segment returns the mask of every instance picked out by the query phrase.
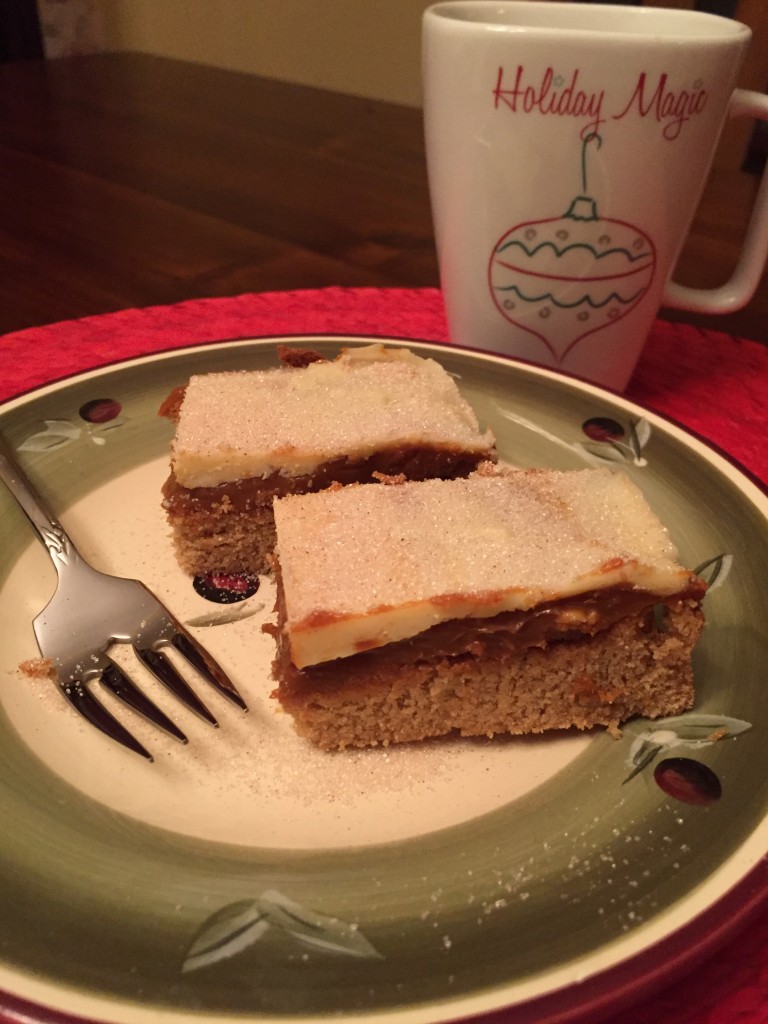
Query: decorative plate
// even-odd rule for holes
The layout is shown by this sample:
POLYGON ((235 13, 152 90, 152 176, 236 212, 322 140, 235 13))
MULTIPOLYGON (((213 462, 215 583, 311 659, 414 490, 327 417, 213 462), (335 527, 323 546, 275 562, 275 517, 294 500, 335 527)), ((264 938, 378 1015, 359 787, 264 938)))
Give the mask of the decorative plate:
MULTIPOLYGON (((0 432, 87 557, 105 571, 142 578, 185 621, 229 671, 251 708, 246 715, 200 686, 222 726, 215 731, 161 695, 156 698, 191 737, 185 748, 120 709, 117 713, 155 754, 153 765, 124 750, 81 721, 49 682, 24 674, 18 666, 38 655, 31 625, 56 581, 47 556, 5 488, 0 487, 0 704, 0 897, 6 922, 0 947, 0 1007, 41 1020, 92 1019, 129 1024, 293 1021, 329 1016, 345 1021, 441 1022, 514 1005, 516 1022, 573 1021, 625 1004, 711 948, 765 895, 758 865, 768 850, 766 586, 768 575, 768 502, 759 488, 722 456, 674 424, 600 389, 495 356, 413 342, 411 349, 440 360, 496 437, 502 457, 515 464, 575 468, 608 463, 633 478, 668 526, 685 562, 709 579, 706 631, 694 658, 698 697, 695 712, 662 722, 633 721, 616 740, 602 731, 521 739, 457 740, 342 754, 323 754, 298 739, 270 695, 271 640, 259 627, 272 615, 273 587, 267 579, 233 594, 233 580, 198 581, 197 589, 176 568, 159 502, 172 426, 156 414, 163 398, 193 373, 276 365, 275 338, 208 345, 125 362, 59 382, 7 403, 0 410, 0 432)), ((330 354, 368 338, 288 338, 330 354)))

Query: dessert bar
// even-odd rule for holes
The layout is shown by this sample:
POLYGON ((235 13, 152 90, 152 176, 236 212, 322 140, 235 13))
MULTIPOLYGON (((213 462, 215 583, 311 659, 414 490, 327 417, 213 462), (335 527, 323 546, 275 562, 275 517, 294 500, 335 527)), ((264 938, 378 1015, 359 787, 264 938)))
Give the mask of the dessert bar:
POLYGON ((480 430, 475 414, 459 392, 454 380, 436 361, 415 356, 409 349, 371 345, 343 350, 336 359, 326 360, 302 350, 282 349, 284 365, 267 370, 215 373, 193 376, 182 392, 170 397, 160 412, 176 421, 170 476, 165 485, 163 505, 172 529, 177 557, 182 567, 192 575, 208 572, 265 572, 274 543, 273 499, 277 496, 321 490, 331 484, 374 480, 378 474, 401 475, 409 479, 450 478, 469 475, 480 462, 495 458, 494 436, 480 430))
POLYGON ((473 737, 604 726, 614 731, 628 717, 671 715, 692 707, 694 697, 691 652, 704 624, 701 603, 706 585, 682 564, 665 529, 628 476, 608 470, 503 470, 486 465, 465 480, 366 484, 276 500, 278 605, 275 695, 301 734, 326 749, 397 743, 454 733, 473 737))

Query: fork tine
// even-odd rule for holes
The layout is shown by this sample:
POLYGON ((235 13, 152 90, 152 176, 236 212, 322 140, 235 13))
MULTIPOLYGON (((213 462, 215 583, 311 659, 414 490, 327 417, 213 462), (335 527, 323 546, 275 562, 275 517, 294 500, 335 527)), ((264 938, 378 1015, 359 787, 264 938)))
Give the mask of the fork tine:
POLYGON ((99 702, 79 680, 74 680, 59 686, 62 692, 73 708, 89 722, 110 738, 118 742, 128 749, 144 757, 152 763, 155 759, 140 742, 134 738, 130 732, 106 709, 99 702))
POLYGON ((43 502, 0 440, 0 480, 7 485, 54 563, 58 579, 54 594, 32 623, 42 657, 50 657, 59 666, 89 665, 85 674, 77 668, 63 672, 58 686, 70 704, 84 718, 108 736, 151 761, 152 756, 86 687, 84 675, 100 675, 106 688, 153 723, 186 743, 186 737, 174 724, 104 653, 113 642, 131 642, 137 657, 175 697, 213 726, 219 725, 213 715, 159 648, 173 644, 208 681, 245 711, 246 705, 222 669, 191 637, 146 585, 137 579, 118 577, 99 571, 81 556, 63 527, 43 502))
POLYGON ((153 703, 120 668, 117 664, 110 660, 101 677, 101 683, 119 699, 148 720, 185 744, 188 743, 188 738, 163 711, 153 703))
POLYGON ((146 648, 140 648, 134 645, 134 650, 141 661, 155 676, 162 683, 186 706, 212 725, 218 727, 217 720, 162 652, 146 648))
POLYGON ((200 646, 194 638, 179 625, 171 640, 173 645, 194 667, 199 672, 225 696, 241 709, 247 711, 247 705, 227 675, 206 649, 200 646))

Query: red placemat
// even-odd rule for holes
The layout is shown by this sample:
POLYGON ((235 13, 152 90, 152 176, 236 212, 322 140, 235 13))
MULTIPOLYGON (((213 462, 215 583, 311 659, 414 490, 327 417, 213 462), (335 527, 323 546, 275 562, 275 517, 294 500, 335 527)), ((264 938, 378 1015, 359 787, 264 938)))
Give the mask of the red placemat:
MULTIPOLYGON (((55 379, 117 360, 167 349, 232 338, 292 334, 338 333, 400 337, 446 342, 448 336, 441 296, 436 289, 331 289, 244 295, 232 298, 189 301, 172 306, 130 310, 25 330, 0 337, 0 400, 55 379)), ((768 447, 765 442, 768 425, 768 347, 717 332, 657 320, 626 396, 674 419, 723 449, 763 482, 768 483, 768 447)), ((718 952, 660 992, 607 1019, 606 1024, 768 1024, 768 908, 764 907, 736 937, 731 939, 718 952)))
MULTIPOLYGON (((370 334, 445 342, 448 336, 440 292, 433 289, 330 289, 243 295, 232 298, 195 300, 169 306, 130 310, 24 330, 0 337, 0 399, 59 377, 122 358, 198 343, 248 336, 325 333, 370 334)), ((715 332, 657 320, 626 396, 674 418, 724 449, 764 481, 768 482, 768 450, 763 440, 768 426, 768 347, 715 332)))

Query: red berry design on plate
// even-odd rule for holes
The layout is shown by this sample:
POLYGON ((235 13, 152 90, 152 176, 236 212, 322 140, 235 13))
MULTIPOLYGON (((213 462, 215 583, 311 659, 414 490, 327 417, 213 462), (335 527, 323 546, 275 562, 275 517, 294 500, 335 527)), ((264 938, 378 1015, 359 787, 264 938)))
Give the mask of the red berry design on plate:
POLYGON ((108 422, 118 417, 121 411, 121 404, 116 400, 105 398, 91 400, 80 407, 79 414, 82 419, 88 422, 98 424, 108 422))
POLYGON ((719 779, 709 767, 693 759, 681 757, 664 759, 654 769, 654 780, 664 792, 675 799, 690 805, 701 806, 709 806, 721 798, 722 790, 719 779))
POLYGON ((221 573, 211 572, 197 575, 193 578, 193 588, 200 596, 212 602, 223 604, 229 604, 241 602, 252 596, 259 590, 259 576, 245 573, 221 573))
POLYGON ((626 434, 624 428, 616 421, 607 417, 595 417, 583 422, 582 429, 584 434, 592 440, 600 442, 618 441, 626 434))
POLYGON ((586 151, 590 141, 601 147, 601 137, 593 132, 582 141, 582 194, 575 197, 565 215, 518 224, 505 233, 494 246, 489 265, 489 284, 494 301, 501 314, 514 325, 539 338, 560 365, 580 339, 607 327, 626 316, 640 301, 650 286, 656 268, 656 254, 652 241, 640 228, 623 221, 599 216, 595 199, 587 194, 586 151))

